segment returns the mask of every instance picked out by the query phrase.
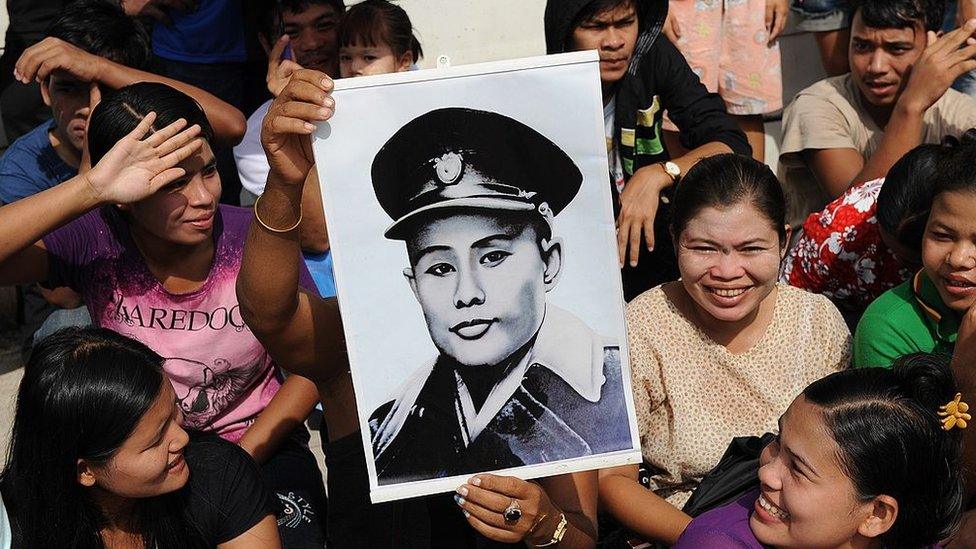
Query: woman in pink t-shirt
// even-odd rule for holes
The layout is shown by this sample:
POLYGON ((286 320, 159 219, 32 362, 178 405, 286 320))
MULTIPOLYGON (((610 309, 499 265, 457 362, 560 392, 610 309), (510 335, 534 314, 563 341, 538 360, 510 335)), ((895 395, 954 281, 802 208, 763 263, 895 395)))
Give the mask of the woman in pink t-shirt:
MULTIPOLYGON (((244 241, 252 216, 251 211, 218 204, 221 186, 211 145, 213 132, 200 106, 185 94, 159 83, 138 83, 115 91, 93 109, 88 128, 88 150, 94 168, 53 188, 0 209, 0 285, 39 281, 48 287, 70 287, 83 297, 95 323, 141 341, 162 356, 187 428, 214 432, 245 449, 262 467, 266 483, 279 494, 288 518, 297 516, 302 538, 325 539, 313 516, 324 514, 324 490, 317 466, 305 443, 309 435, 301 424, 317 401, 317 391, 310 381, 294 375, 282 383, 280 372, 241 316, 235 290, 244 241)), ((282 528, 284 546, 297 528, 282 528)), ((303 286, 313 288, 306 271, 303 286)))

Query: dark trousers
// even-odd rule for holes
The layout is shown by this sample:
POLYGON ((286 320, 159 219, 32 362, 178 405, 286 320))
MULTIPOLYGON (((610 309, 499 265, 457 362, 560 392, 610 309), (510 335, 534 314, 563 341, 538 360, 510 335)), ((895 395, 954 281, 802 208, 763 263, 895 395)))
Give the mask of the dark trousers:
POLYGON ((476 533, 465 521, 451 494, 447 494, 376 504, 370 502, 366 460, 360 434, 357 432, 332 442, 323 441, 328 473, 329 497, 328 530, 328 549, 494 549, 523 547, 490 541, 476 533))
POLYGON ((314 456, 308 447, 309 432, 302 426, 285 440, 274 455, 260 467, 265 486, 277 496, 279 506, 277 514, 278 529, 284 549, 321 549, 325 546, 326 532, 327 501, 321 472, 314 456))
MULTIPOLYGON (((158 57, 155 60, 156 69, 160 74, 187 84, 199 87, 244 112, 246 69, 246 63, 217 63, 201 64, 171 60, 158 57)), ((214 147, 213 151, 215 155, 222 186, 221 203, 239 205, 241 185, 231 147, 214 147)))

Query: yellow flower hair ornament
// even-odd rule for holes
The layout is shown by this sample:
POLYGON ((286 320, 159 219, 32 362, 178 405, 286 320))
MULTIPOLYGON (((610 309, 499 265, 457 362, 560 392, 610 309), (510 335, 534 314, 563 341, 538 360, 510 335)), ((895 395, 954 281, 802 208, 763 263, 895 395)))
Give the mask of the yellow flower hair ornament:
POLYGON ((968 413, 969 407, 967 403, 961 401, 961 393, 957 393, 954 399, 946 404, 941 406, 938 415, 941 417, 942 429, 948 431, 955 427, 960 429, 964 429, 968 426, 967 422, 972 420, 972 416, 968 413))

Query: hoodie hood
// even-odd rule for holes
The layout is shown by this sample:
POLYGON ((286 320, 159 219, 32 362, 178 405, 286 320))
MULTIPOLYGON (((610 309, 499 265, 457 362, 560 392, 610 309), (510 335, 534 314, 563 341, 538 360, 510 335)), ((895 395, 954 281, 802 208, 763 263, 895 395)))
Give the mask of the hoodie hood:
MULTIPOLYGON (((587 4, 595 0, 548 0, 544 17, 547 54, 563 53, 571 50, 568 43, 572 23, 587 4)), ((642 58, 650 49, 662 31, 668 9, 668 0, 633 0, 636 6, 640 29, 637 42, 627 72, 634 76, 642 58)))

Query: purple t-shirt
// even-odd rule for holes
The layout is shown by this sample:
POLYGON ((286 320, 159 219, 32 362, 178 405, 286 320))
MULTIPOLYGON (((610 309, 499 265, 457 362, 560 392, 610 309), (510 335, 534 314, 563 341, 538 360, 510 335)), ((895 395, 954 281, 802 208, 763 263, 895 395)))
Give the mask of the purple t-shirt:
MULTIPOLYGON (((150 271, 129 233, 128 225, 114 208, 109 207, 89 212, 44 237, 43 241, 48 251, 49 271, 45 285, 51 287, 68 286, 82 295, 96 325, 114 330, 144 343, 165 358, 164 368, 174 387, 187 427, 217 432, 223 438, 236 443, 280 388, 277 370, 269 355, 242 319, 236 293, 236 281, 240 268, 245 237, 253 217, 251 210, 220 205, 214 221, 215 255, 209 275, 200 288, 187 294, 170 294, 150 271)), ((315 288, 303 264, 299 284, 305 288, 315 288)))
MULTIPOLYGON (((707 512, 693 519, 671 549, 697 549, 706 547, 710 549, 765 549, 770 546, 763 545, 757 540, 750 527, 749 522, 760 490, 756 489, 747 493, 734 502, 707 512)), ((941 549, 940 545, 931 545, 927 549, 941 549)))

